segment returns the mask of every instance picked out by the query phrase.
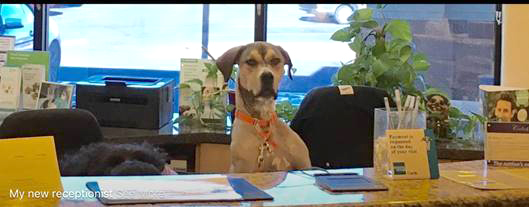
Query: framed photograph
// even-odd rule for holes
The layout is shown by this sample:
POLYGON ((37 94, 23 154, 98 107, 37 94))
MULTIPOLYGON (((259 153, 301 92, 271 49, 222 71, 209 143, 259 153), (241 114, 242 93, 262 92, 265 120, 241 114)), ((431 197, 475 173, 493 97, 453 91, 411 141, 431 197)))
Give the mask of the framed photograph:
POLYGON ((63 84, 56 83, 43 81, 40 86, 38 99, 36 108, 39 109, 67 108, 71 108, 71 102, 73 90, 73 85, 63 84))

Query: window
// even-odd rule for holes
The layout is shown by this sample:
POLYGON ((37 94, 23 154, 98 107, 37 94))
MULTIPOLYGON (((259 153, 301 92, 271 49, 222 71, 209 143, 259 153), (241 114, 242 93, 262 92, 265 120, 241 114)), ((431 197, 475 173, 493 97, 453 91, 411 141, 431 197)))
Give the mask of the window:
MULTIPOLYGON (((448 93, 453 100, 478 101, 478 84, 493 84, 495 37, 495 4, 389 4, 384 10, 386 21, 392 19, 403 19, 410 23, 416 49, 424 53, 428 56, 431 66, 428 72, 423 75, 424 83, 440 89, 448 93)), ((376 4, 302 4, 298 5, 268 5, 268 41, 282 46, 288 51, 297 70, 295 80, 288 82, 282 89, 287 92, 305 92, 314 87, 327 85, 331 85, 331 77, 340 66, 340 61, 345 62, 354 58, 354 53, 349 49, 347 44, 330 40, 331 35, 337 30, 346 26, 346 16, 351 15, 354 10, 368 7, 376 10, 376 4)), ((381 20, 379 13, 377 18, 381 20)))
POLYGON ((96 4, 50 5, 49 12, 50 23, 56 23, 61 39, 61 67, 77 67, 129 69, 179 70, 180 58, 206 58, 201 48, 204 43, 212 55, 218 57, 226 50, 233 46, 253 41, 253 4, 229 5, 209 5, 193 4, 189 5, 181 4, 174 5, 166 4, 131 5, 119 4, 100 5, 96 4))
MULTIPOLYGON (((84 4, 49 4, 49 33, 51 54, 60 65, 59 80, 77 81, 96 74, 124 74, 143 76, 169 75, 174 78, 178 72, 180 58, 207 58, 200 45, 205 45, 214 57, 218 57, 229 48, 254 41, 255 19, 255 4, 244 4, 232 5, 224 4, 202 5, 195 4, 159 5, 155 4, 143 5, 114 4, 110 5, 84 4)), ((495 59, 495 4, 390 4, 384 9, 385 19, 403 19, 410 23, 414 39, 415 49, 427 54, 431 66, 429 71, 421 75, 422 82, 447 92, 457 105, 459 101, 478 101, 478 84, 493 84, 495 59)), ((354 58, 354 54, 347 44, 330 40, 332 34, 347 24, 347 19, 355 10, 365 8, 376 8, 376 4, 269 4, 267 8, 267 41, 281 46, 288 51, 297 70, 294 80, 284 79, 281 85, 280 100, 287 99, 298 105, 305 93, 314 87, 330 85, 332 76, 339 68, 341 64, 354 58)))

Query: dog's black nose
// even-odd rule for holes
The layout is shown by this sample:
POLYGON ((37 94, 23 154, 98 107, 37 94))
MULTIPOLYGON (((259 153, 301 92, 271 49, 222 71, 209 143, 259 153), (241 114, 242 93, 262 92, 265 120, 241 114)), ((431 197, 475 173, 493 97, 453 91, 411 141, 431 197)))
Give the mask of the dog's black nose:
POLYGON ((273 84, 273 78, 274 80, 273 74, 269 72, 266 72, 262 74, 260 78, 261 78, 261 81, 263 85, 269 85, 273 84))

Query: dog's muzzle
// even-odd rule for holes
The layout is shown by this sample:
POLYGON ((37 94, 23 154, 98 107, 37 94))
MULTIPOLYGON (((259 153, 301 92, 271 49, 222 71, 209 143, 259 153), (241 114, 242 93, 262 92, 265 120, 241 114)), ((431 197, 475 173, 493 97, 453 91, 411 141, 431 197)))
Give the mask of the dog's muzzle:
POLYGON ((274 81, 274 77, 272 73, 264 73, 260 76, 261 82, 261 89, 259 93, 257 96, 266 98, 271 97, 273 97, 275 100, 277 97, 277 92, 274 90, 273 85, 274 81))

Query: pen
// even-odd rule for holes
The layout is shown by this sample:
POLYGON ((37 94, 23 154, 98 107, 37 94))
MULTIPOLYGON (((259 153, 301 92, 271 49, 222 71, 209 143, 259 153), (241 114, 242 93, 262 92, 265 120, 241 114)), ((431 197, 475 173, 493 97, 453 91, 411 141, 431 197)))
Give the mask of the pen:
POLYGON ((413 115, 413 110, 416 102, 415 100, 415 96, 410 96, 410 103, 408 107, 409 115, 407 116, 410 116, 410 120, 406 123, 408 123, 407 126, 409 128, 411 128, 413 125, 414 118, 413 115))
POLYGON ((403 115, 402 120, 403 124, 403 128, 406 128, 408 123, 408 113, 409 115, 408 111, 409 111, 408 109, 410 104, 411 98, 411 96, 409 95, 407 95, 406 98, 403 109, 403 115))
POLYGON ((387 129, 392 129, 390 116, 391 110, 389 104, 388 97, 384 97, 384 102, 386 109, 386 117, 387 125, 387 129))
POLYGON ((400 128, 402 112, 401 104, 400 93, 399 89, 395 89, 395 96, 397 108, 398 114, 398 124, 397 128, 400 128))
POLYGON ((415 103, 412 115, 412 127, 414 128, 418 127, 417 124, 416 118, 418 111, 418 110, 420 103, 420 96, 416 96, 415 101, 415 103))

